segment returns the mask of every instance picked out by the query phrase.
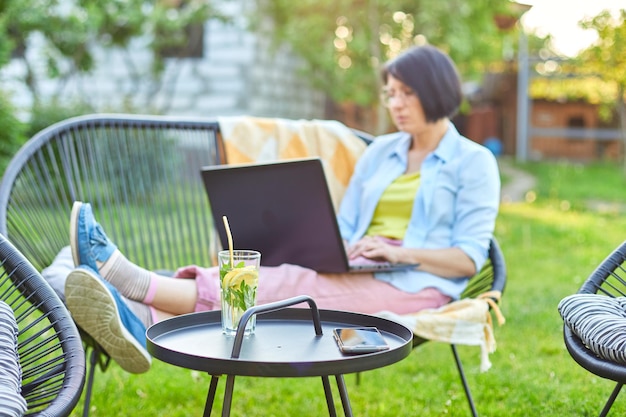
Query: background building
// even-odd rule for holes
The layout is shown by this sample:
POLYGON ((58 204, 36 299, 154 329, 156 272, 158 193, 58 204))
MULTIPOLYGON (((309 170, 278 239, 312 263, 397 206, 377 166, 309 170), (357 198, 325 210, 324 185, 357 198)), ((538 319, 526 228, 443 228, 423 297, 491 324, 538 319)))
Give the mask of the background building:
MULTIPOLYGON (((309 88, 304 80, 297 75, 300 62, 285 49, 273 51, 268 39, 264 39, 247 30, 248 24, 244 17, 250 2, 242 0, 222 2, 222 10, 232 17, 232 22, 207 21, 197 34, 201 47, 186 58, 168 58, 161 80, 155 80, 150 73, 151 55, 147 45, 148 39, 137 40, 128 49, 96 48, 96 64, 92 73, 75 75, 64 79, 46 78, 43 62, 36 63, 44 44, 41 39, 31 38, 29 52, 39 80, 39 93, 42 101, 59 95, 65 102, 84 101, 97 112, 131 112, 212 117, 242 114, 291 118, 322 118, 324 114, 324 95, 309 88)), ((12 92, 14 101, 19 108, 31 109, 33 98, 27 88, 17 79, 23 79, 26 72, 23 61, 15 60, 0 73, 1 86, 12 92)))

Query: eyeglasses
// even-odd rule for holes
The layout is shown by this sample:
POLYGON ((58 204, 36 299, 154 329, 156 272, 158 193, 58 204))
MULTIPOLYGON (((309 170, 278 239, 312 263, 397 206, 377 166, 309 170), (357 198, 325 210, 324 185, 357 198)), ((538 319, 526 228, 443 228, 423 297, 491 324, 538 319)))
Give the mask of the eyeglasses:
POLYGON ((383 106, 388 107, 394 102, 398 102, 400 101, 405 104, 409 103, 413 100, 417 98, 416 93, 412 90, 408 90, 404 91, 402 90, 398 91, 383 89, 380 95, 380 99, 383 106))

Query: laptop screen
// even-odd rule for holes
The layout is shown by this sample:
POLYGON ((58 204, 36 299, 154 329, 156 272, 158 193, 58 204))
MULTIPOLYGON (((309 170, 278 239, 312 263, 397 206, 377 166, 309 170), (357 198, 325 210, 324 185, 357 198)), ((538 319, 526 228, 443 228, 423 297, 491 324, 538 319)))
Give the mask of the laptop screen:
POLYGON ((300 265, 321 272, 347 272, 348 266, 321 160, 317 158, 307 158, 248 165, 221 165, 204 167, 201 173, 207 193, 214 222, 223 248, 228 248, 228 243, 222 217, 227 216, 235 248, 261 251, 261 265, 275 266, 285 263, 300 265))

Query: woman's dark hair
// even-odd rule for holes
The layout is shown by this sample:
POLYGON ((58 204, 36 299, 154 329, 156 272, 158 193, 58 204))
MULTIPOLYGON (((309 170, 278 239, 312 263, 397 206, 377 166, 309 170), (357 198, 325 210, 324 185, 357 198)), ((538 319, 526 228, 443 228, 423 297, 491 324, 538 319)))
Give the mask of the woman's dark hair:
POLYGON ((462 99, 461 82, 456 68, 449 56, 437 48, 429 45, 413 47, 386 63, 382 72, 383 83, 387 83, 388 77, 391 76, 397 79, 412 89, 420 100, 427 121, 433 122, 446 117, 450 118, 455 115, 461 104, 462 99))

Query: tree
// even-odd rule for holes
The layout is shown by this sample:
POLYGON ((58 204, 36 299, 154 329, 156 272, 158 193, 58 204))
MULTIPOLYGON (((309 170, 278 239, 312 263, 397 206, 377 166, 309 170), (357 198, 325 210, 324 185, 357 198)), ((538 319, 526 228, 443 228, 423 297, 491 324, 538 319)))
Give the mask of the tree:
MULTIPOLYGON (((325 92, 337 103, 349 102, 369 108, 377 106, 380 87, 380 68, 382 64, 410 45, 428 42, 447 51, 456 63, 464 79, 469 80, 478 78, 492 62, 502 61, 503 37, 514 35, 501 33, 494 22, 495 14, 512 14, 510 0, 452 0, 446 1, 430 0, 258 0, 259 17, 256 21, 255 29, 271 38, 276 46, 287 44, 308 64, 303 72, 313 86, 325 92)), ((384 112, 379 112, 378 120, 385 122, 384 112)), ((386 130, 384 122, 376 130, 380 132, 386 130)))
POLYGON ((607 9, 591 19, 583 20, 580 24, 582 28, 595 30, 598 36, 597 41, 581 53, 579 58, 584 64, 585 71, 600 77, 604 81, 615 86, 614 107, 618 116, 620 129, 622 133, 622 158, 624 162, 624 174, 626 175, 626 124, 626 107, 625 103, 626 85, 626 9, 621 9, 617 15, 612 15, 607 9))

